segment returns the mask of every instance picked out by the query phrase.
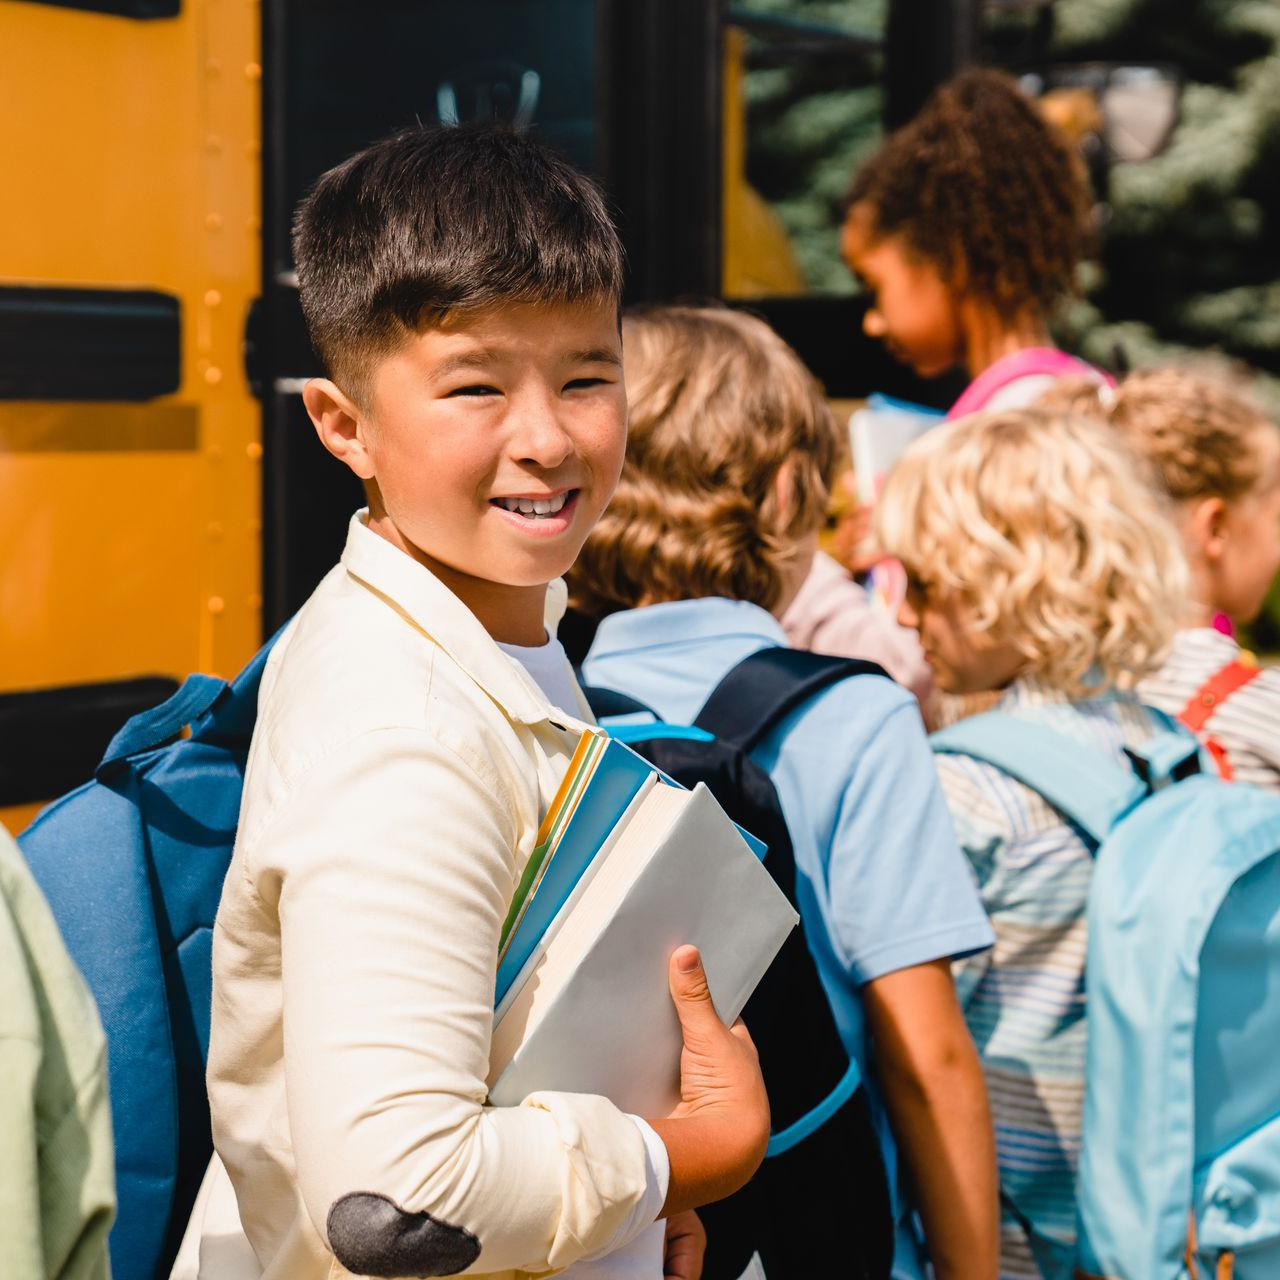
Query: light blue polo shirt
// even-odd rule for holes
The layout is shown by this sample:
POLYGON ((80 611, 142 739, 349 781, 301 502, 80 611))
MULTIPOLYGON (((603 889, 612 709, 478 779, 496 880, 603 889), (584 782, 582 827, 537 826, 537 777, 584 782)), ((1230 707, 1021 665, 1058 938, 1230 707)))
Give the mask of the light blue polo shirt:
MULTIPOLYGON (((861 677, 837 683, 786 717, 751 754, 773 779, 793 843, 797 873, 797 894, 807 937, 845 1044, 869 1080, 867 1031, 859 989, 863 983, 909 966, 989 948, 994 939, 965 858, 959 849, 914 697, 888 679, 861 677)), ((583 666, 583 682, 630 694, 670 723, 691 723, 715 686, 739 661, 762 648, 787 645, 784 633, 772 615, 753 604, 718 597, 658 604, 605 617, 583 666)), ((873 1107, 900 1220, 908 1214, 898 1190, 896 1154, 887 1120, 872 1088, 873 1107)), ((914 1239, 900 1230, 893 1275, 911 1279, 927 1274, 914 1239)))

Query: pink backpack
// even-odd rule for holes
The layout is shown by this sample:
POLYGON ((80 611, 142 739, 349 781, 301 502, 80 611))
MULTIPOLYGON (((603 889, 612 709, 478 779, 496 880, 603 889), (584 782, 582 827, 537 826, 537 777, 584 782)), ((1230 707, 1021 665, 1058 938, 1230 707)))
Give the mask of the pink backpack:
POLYGON ((993 397, 1010 384, 1027 377, 1081 377, 1110 386, 1115 386, 1114 379, 1087 363, 1055 348, 1027 348, 1011 354, 995 362, 972 381, 947 413, 946 420, 953 421, 986 408, 993 397))

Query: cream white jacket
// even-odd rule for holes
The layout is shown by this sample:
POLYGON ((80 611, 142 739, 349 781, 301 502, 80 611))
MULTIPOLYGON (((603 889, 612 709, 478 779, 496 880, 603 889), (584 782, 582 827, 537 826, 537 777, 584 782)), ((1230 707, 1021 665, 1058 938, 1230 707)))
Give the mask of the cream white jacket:
MULTIPOLYGON (((536 830, 584 725, 553 710, 530 679, 502 653, 469 610, 424 567, 368 530, 357 515, 343 556, 275 647, 264 676, 235 849, 217 918, 208 1078, 214 1138, 261 1272, 271 1280, 330 1280, 347 1275, 545 1274, 620 1240, 647 1187, 644 1144, 637 1126, 604 1098, 542 1092, 514 1109, 485 1106, 498 934, 514 889, 533 848, 536 830)), ((200 1275, 214 1275, 217 1241, 204 1240, 200 1275)))

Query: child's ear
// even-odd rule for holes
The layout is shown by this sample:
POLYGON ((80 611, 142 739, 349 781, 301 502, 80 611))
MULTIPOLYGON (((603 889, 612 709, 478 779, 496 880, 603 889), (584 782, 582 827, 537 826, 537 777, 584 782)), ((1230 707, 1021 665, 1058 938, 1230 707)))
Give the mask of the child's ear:
POLYGON ((366 437, 367 429, 361 410, 335 383, 326 378, 313 378, 303 388, 303 403, 324 447, 334 456, 343 462, 361 479, 367 481, 373 479, 375 472, 366 437))
POLYGON ((794 506, 795 502, 793 486, 793 470, 790 460, 786 459, 781 464, 775 474, 773 483, 774 495, 779 527, 777 532, 781 533, 788 529, 795 514, 794 506))
POLYGON ((1226 543, 1226 509, 1224 501, 1220 497, 1210 496, 1195 502, 1191 508, 1187 525, 1193 545, 1207 563, 1214 564, 1221 559, 1226 543))

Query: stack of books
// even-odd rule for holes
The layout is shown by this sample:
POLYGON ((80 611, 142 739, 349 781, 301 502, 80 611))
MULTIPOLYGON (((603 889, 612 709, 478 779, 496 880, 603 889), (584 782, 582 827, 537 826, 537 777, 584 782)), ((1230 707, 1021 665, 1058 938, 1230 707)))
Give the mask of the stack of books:
POLYGON ((670 952, 685 942, 700 947, 715 1009, 727 1024, 737 1016, 799 918, 762 864, 764 846, 732 823, 703 784, 690 791, 676 784, 624 745, 595 730, 585 732, 544 821, 501 934, 489 1079, 490 1100, 497 1105, 516 1105, 536 1089, 603 1094, 626 1111, 645 1116, 665 1116, 679 1102, 680 1030, 667 985, 670 952))

